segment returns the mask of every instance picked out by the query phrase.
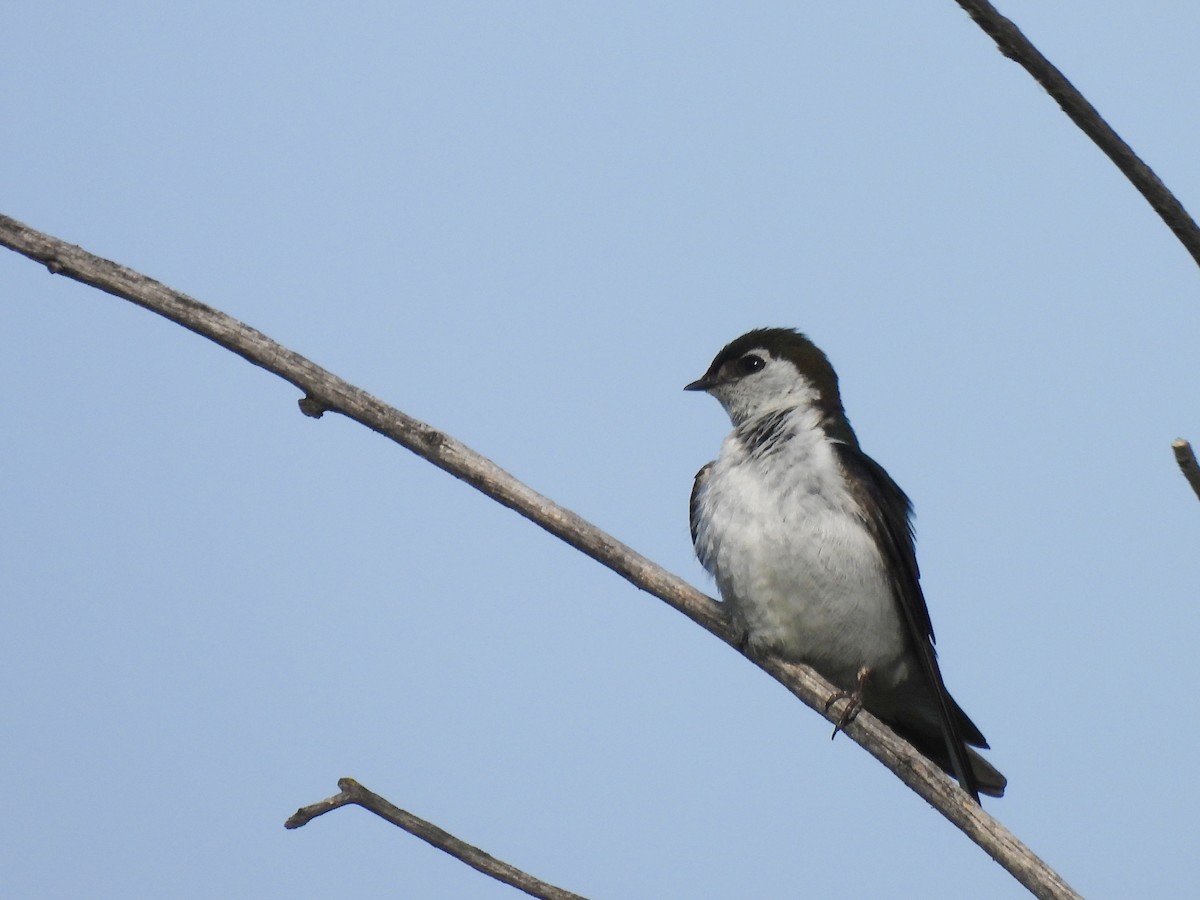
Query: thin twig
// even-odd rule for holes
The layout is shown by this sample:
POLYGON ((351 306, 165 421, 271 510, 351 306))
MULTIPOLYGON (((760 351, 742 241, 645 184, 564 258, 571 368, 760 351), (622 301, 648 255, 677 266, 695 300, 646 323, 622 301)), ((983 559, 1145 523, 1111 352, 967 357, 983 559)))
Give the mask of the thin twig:
POLYGON ((1183 475, 1200 500, 1200 465, 1189 442, 1182 439, 1177 439, 1171 443, 1177 463, 1183 475))
MULTIPOLYGON (((338 412, 386 436, 525 517, 673 607, 728 644, 736 647, 736 637, 718 603, 567 509, 530 489, 487 459, 446 434, 387 405, 243 323, 143 275, 0 215, 0 243, 47 266, 52 271, 138 304, 213 341, 298 387, 304 393, 300 409, 315 417, 328 410, 338 412)), ((1065 881, 938 769, 871 715, 863 713, 844 730, 974 841, 1039 898, 1078 898, 1065 881)), ((770 659, 753 661, 832 723, 837 712, 826 714, 823 706, 836 691, 808 668, 770 659)))
POLYGON ((1013 22, 1003 16, 986 0, 955 0, 995 42, 1003 54, 1023 66, 1053 98, 1082 131, 1089 136, 1146 199, 1192 256, 1200 265, 1200 228, 1179 201, 1157 176, 1101 116, 1095 108, 1071 83, 1024 35, 1013 22))
POLYGON ((339 794, 300 809, 284 823, 287 829, 299 828, 318 816, 348 804, 358 805, 481 872, 530 895, 545 900, 586 900, 582 896, 547 883, 498 859, 421 818, 394 805, 349 777, 338 780, 339 794))

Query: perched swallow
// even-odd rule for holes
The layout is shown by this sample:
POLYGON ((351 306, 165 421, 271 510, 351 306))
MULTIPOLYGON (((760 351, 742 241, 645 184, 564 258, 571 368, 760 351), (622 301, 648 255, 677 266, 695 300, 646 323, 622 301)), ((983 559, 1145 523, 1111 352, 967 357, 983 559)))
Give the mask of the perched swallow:
POLYGON ((1007 779, 971 747, 988 748, 985 738, 946 690, 935 653, 933 628, 919 581, 909 499, 880 465, 863 452, 843 410, 836 374, 823 352, 803 335, 791 329, 771 328, 750 331, 720 351, 704 375, 685 388, 709 393, 721 403, 734 425, 717 458, 698 472, 691 497, 691 531, 698 560, 713 575, 748 650, 810 665, 850 699, 843 725, 860 703, 950 775, 978 802, 978 793, 1002 797, 1007 779))

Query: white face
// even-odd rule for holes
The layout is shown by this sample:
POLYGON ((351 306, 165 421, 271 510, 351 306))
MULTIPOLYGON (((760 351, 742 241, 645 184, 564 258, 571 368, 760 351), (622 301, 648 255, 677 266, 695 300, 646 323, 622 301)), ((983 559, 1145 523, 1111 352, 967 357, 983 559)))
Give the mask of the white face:
POLYGON ((722 404, 735 427, 774 409, 814 404, 819 398, 816 388, 789 360, 773 357, 765 349, 752 349, 738 358, 726 362, 717 373, 718 383, 708 391, 722 404))

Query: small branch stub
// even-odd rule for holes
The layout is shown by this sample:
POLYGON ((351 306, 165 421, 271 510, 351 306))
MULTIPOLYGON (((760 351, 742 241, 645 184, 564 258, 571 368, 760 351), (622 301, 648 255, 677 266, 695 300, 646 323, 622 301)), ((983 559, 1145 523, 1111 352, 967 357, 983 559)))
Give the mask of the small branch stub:
POLYGON ((299 409, 306 416, 318 419, 322 417, 325 412, 329 411, 329 407, 309 394, 298 401, 299 409))

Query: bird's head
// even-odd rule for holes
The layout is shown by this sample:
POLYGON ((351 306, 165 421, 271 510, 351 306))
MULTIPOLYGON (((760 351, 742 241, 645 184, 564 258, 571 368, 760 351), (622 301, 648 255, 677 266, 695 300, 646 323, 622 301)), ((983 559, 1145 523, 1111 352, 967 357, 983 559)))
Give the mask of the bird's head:
POLYGON ((723 406, 735 427, 774 410, 790 407, 808 407, 818 410, 827 426, 848 428, 841 402, 836 373, 823 352, 804 335, 790 328, 763 328, 748 332, 726 345, 717 355, 704 375, 686 386, 685 390, 704 391, 715 397, 723 406))

